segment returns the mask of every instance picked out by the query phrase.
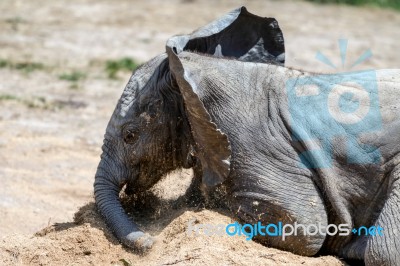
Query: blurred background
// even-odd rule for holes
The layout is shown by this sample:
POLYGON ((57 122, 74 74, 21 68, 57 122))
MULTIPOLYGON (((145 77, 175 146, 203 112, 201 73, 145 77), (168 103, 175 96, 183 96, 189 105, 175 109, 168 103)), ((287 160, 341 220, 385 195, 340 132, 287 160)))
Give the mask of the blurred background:
POLYGON ((140 1, 118 0, 30 0, 0 0, 0 236, 11 234, 31 234, 50 223, 70 221, 77 208, 92 200, 94 176, 101 151, 102 139, 109 118, 133 69, 138 65, 163 52, 166 40, 173 35, 191 32, 237 7, 245 5, 249 11, 260 16, 273 17, 277 19, 284 34, 286 49, 286 65, 293 68, 326 73, 376 68, 400 68, 400 17, 399 0, 375 1, 328 1, 218 0, 175 0, 171 1, 153 0, 140 1), (348 43, 346 64, 342 69, 338 39, 347 39, 348 43), (352 69, 348 68, 369 48, 374 56, 352 69), (333 68, 317 60, 315 55, 319 52, 323 54, 338 68, 333 68))

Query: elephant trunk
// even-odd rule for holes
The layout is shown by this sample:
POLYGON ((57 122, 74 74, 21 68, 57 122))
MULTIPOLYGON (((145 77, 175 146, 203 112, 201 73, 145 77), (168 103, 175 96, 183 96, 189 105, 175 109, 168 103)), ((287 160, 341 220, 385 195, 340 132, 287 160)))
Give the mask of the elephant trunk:
POLYGON ((129 218, 122 207, 119 197, 119 193, 122 186, 126 181, 126 170, 122 170, 115 161, 109 157, 107 158, 103 152, 102 158, 100 162, 95 176, 94 189, 95 202, 100 212, 108 225, 120 242, 132 248, 137 248, 142 249, 151 247, 152 242, 148 235, 139 230, 138 226, 129 218))

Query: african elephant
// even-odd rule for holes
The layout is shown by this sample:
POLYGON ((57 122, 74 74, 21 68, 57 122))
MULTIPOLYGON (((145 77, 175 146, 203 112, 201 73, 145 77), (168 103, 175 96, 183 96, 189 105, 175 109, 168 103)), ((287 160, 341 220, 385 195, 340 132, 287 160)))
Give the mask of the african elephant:
POLYGON ((94 182, 95 199, 99 210, 114 233, 123 244, 142 250, 151 247, 153 241, 151 236, 141 231, 125 212, 119 200, 119 193, 124 184, 131 193, 149 189, 167 173, 178 168, 200 167, 194 178, 200 178, 207 192, 222 185, 227 192, 224 199, 240 221, 253 224, 260 221, 264 224, 278 223, 327 226, 346 224, 350 229, 362 226, 383 228, 384 234, 367 235, 307 234, 301 227, 298 234, 283 238, 257 235, 255 240, 270 246, 308 256, 319 254, 336 254, 343 258, 364 260, 367 265, 395 265, 400 263, 400 179, 400 70, 387 70, 359 72, 337 75, 317 75, 283 67, 284 59, 283 35, 275 19, 255 16, 242 7, 189 35, 175 36, 167 41, 166 54, 161 54, 140 67, 133 73, 113 113, 105 133, 103 151, 94 182))

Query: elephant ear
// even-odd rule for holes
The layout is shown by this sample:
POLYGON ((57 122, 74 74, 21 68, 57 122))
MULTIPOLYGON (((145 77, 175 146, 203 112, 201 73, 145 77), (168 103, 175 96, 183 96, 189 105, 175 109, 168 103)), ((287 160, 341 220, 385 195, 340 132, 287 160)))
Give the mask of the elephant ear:
POLYGON ((198 96, 197 83, 192 79, 175 52, 170 48, 166 47, 169 59, 170 70, 176 81, 184 101, 186 111, 195 145, 195 150, 196 156, 201 162, 203 173, 203 183, 208 186, 214 186, 222 183, 228 177, 230 170, 230 159, 231 151, 228 137, 222 131, 217 128, 216 124, 212 122, 209 114, 198 96))
POLYGON ((170 70, 175 78, 184 101, 187 114, 195 143, 196 155, 200 160, 203 168, 203 183, 209 186, 214 186, 223 182, 230 173, 230 160, 231 150, 228 138, 211 120, 210 115, 199 98, 200 92, 194 77, 190 71, 185 69, 178 56, 182 51, 189 51, 211 55, 217 57, 229 57, 248 62, 270 63, 284 65, 285 53, 283 35, 275 18, 263 18, 249 13, 244 6, 229 13, 217 20, 197 30, 189 35, 174 36, 167 41, 166 49, 168 54, 170 70))
POLYGON ((242 7, 232 11, 219 19, 197 30, 189 35, 181 35, 170 38, 167 43, 167 47, 171 48, 178 54, 183 51, 189 51, 208 54, 220 57, 232 57, 242 61, 266 63, 271 63, 279 65, 283 65, 285 61, 285 52, 283 35, 277 21, 273 18, 265 18, 249 13, 245 7, 242 7))

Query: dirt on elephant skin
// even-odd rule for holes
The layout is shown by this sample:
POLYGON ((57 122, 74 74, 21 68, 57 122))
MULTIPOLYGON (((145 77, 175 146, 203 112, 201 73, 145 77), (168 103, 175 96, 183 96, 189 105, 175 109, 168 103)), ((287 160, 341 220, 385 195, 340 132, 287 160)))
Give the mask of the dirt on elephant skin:
POLYGON ((93 204, 93 181, 100 155, 105 128, 131 72, 122 69, 112 76, 109 67, 127 62, 126 57, 142 63, 165 51, 165 41, 175 34, 189 33, 240 6, 245 5, 250 12, 263 16, 276 18, 284 34, 286 50, 286 65, 294 68, 322 72, 350 71, 364 69, 399 68, 400 54, 397 49, 400 38, 400 13, 395 11, 334 5, 317 5, 303 1, 254 0, 250 1, 228 0, 173 0, 169 1, 155 0, 140 1, 126 0, 19 0, 7 1, 1 0, 0 8, 0 265, 244 265, 342 265, 341 259, 329 256, 309 258, 266 247, 240 237, 196 235, 189 236, 186 232, 190 220, 200 223, 225 224, 232 221, 228 214, 203 209, 171 208, 185 189, 191 177, 191 172, 184 171, 169 175, 152 190, 161 199, 152 203, 169 202, 160 212, 154 207, 152 217, 137 217, 140 226, 157 238, 155 246, 148 254, 138 255, 120 245, 104 224, 93 204), (349 40, 345 67, 351 66, 368 48, 372 51, 373 57, 351 69, 333 69, 315 59, 315 54, 319 51, 328 57, 334 65, 341 66, 340 50, 337 44, 339 38, 349 40))

